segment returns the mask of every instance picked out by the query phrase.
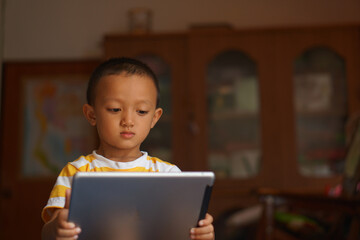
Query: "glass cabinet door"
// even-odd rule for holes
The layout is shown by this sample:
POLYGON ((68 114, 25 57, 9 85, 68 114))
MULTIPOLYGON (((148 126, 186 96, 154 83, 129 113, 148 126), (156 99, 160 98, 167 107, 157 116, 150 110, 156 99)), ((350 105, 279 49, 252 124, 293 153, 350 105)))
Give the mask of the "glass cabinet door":
POLYGON ((209 139, 208 142, 209 149, 208 158, 210 169, 215 172, 218 178, 247 178, 255 176, 259 171, 261 151, 260 141, 259 104, 259 94, 256 63, 244 53, 235 50, 224 52, 216 56, 210 63, 207 70, 207 83, 209 139))
POLYGON ((150 155, 155 156, 165 161, 172 162, 172 137, 171 116, 172 110, 171 87, 171 71, 169 65, 161 58, 155 55, 146 54, 135 57, 145 63, 153 70, 157 77, 159 82, 160 92, 160 107, 163 108, 163 114, 155 127, 151 129, 150 133, 146 139, 142 144, 141 149, 148 152, 150 155))
POLYGON ((293 76, 296 125, 297 159, 300 173, 305 176, 320 177, 328 177, 337 174, 342 173, 346 151, 345 140, 345 129, 347 113, 348 112, 347 105, 346 68, 344 59, 331 49, 323 47, 314 47, 306 51, 295 60, 293 76))

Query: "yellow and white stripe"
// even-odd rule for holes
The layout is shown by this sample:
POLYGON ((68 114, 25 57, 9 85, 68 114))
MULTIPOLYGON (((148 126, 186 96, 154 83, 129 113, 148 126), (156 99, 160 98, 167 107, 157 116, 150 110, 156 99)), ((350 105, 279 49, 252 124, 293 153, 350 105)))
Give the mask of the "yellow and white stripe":
POLYGON ((112 171, 127 172, 181 172, 177 166, 161 160, 157 158, 148 156, 147 152, 141 152, 144 154, 139 158, 130 162, 118 162, 110 160, 100 155, 93 151, 93 153, 86 156, 82 156, 73 162, 68 163, 61 171, 54 186, 47 204, 42 212, 42 217, 45 222, 50 221, 52 210, 59 208, 63 208, 65 204, 65 193, 66 189, 71 189, 72 179, 77 172, 114 172, 112 171))

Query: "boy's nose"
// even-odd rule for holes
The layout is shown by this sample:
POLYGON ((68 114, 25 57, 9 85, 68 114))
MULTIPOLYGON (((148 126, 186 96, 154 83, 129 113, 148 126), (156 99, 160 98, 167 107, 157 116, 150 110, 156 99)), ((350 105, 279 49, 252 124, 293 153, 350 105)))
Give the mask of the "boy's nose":
POLYGON ((123 127, 133 127, 134 125, 133 121, 131 117, 131 115, 132 114, 128 113, 125 112, 122 117, 121 122, 120 120, 120 125, 123 127))

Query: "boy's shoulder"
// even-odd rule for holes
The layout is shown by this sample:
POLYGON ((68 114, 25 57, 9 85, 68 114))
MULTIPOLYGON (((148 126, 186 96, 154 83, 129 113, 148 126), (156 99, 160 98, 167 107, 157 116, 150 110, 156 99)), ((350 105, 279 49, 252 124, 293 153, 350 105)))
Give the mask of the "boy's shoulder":
POLYGON ((96 159, 96 156, 92 153, 91 153, 87 155, 83 155, 78 158, 71 163, 74 163, 83 161, 90 162, 91 162, 96 159))
POLYGON ((181 172, 181 171, 176 165, 169 162, 164 161, 156 157, 153 157, 148 155, 147 157, 146 155, 146 160, 151 162, 152 166, 153 164, 154 171, 163 172, 181 172))
POLYGON ((150 161, 154 163, 164 164, 169 165, 175 165, 169 162, 165 161, 164 161, 160 159, 157 157, 155 157, 147 155, 146 158, 146 160, 150 161))
MULTIPOLYGON (((66 167, 70 168, 74 167, 78 169, 84 168, 85 167, 92 163, 96 158, 93 153, 91 153, 87 155, 83 155, 78 158, 77 159, 73 161, 68 163, 66 167)), ((83 169, 83 170, 87 171, 84 169, 83 169)))

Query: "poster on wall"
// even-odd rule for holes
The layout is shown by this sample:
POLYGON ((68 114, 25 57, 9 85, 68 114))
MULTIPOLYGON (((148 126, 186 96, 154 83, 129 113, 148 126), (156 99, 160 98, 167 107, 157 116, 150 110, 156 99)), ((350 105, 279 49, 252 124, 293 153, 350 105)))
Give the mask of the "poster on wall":
POLYGON ((82 113, 82 107, 85 102, 87 80, 85 76, 68 76, 67 75, 54 77, 30 77, 23 80, 24 97, 23 106, 23 139, 22 176, 37 176, 56 175, 68 162, 76 160, 80 156, 91 152, 88 146, 94 146, 94 136, 93 129, 87 122, 82 113))
POLYGON ((9 62, 4 64, 3 95, 1 118, 1 129, 0 133, 1 141, 0 174, 3 184, 8 186, 18 180, 32 178, 51 178, 56 177, 67 163, 75 160, 82 155, 88 155, 95 149, 97 141, 96 129, 89 124, 83 115, 82 107, 86 102, 86 91, 88 80, 92 72, 100 62, 96 60, 77 61, 9 62))

